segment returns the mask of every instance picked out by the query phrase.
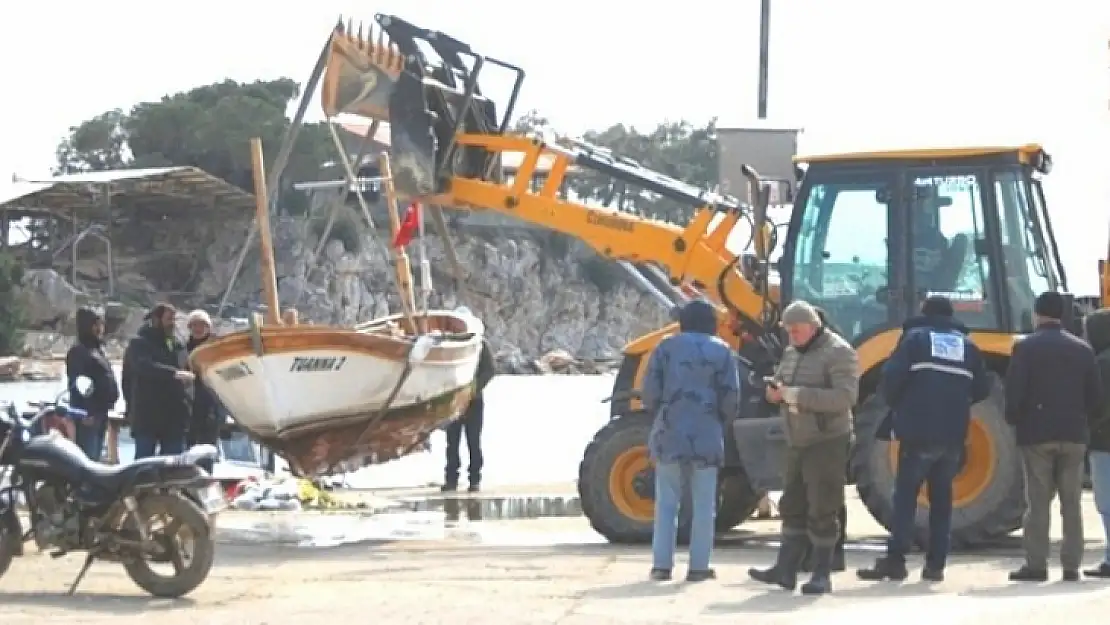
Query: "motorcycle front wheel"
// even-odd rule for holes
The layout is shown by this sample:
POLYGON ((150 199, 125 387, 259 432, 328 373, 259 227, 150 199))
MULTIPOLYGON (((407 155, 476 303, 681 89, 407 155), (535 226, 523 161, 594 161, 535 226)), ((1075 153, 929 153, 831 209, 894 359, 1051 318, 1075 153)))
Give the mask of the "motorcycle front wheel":
POLYGON ((7 524, 0 521, 0 578, 6 573, 12 562, 17 551, 17 547, 22 539, 22 537, 15 534, 7 524))
MULTIPOLYGON (((214 537, 206 514, 193 503, 181 495, 165 493, 150 493, 138 499, 139 515, 146 527, 148 535, 163 548, 165 555, 158 556, 142 555, 124 563, 127 574, 137 585, 153 596, 165 598, 177 598, 186 595, 205 581, 213 564, 215 547, 214 537), (167 575, 155 569, 154 565, 170 567, 167 575)), ((134 519, 128 519, 123 526, 133 527, 134 519)))

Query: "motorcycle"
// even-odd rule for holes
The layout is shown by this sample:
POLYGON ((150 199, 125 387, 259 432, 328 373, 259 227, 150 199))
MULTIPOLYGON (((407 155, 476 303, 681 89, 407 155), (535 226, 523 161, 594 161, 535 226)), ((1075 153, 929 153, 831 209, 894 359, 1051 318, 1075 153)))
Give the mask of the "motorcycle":
MULTIPOLYGON (((91 461, 74 442, 56 430, 42 427, 44 421, 54 416, 83 417, 85 413, 59 398, 52 403, 41 403, 35 418, 25 418, 10 404, 0 415, 0 482, 6 475, 9 485, 0 489, 0 577, 8 570, 15 556, 23 556, 24 544, 33 538, 40 551, 50 550, 53 558, 75 551, 86 551, 85 562, 68 590, 72 596, 95 560, 120 562, 131 580, 153 596, 175 598, 188 594, 206 580, 214 560, 214 534, 210 518, 224 501, 222 491, 198 462, 217 457, 215 446, 199 444, 179 455, 144 458, 125 465, 107 465, 91 461), (31 527, 25 534, 16 508, 20 497, 26 504, 31 527), (170 564, 173 573, 164 576, 152 567, 156 564, 170 564)), ((87 398, 93 392, 92 380, 82 375, 74 382, 78 392, 87 398)))

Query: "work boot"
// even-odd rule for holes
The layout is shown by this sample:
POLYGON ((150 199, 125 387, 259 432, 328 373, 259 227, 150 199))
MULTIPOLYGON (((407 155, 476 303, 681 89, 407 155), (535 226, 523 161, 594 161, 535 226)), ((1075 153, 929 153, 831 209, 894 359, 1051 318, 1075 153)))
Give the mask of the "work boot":
POLYGON ((476 493, 480 491, 480 482, 471 482, 468 487, 468 493, 476 493))
POLYGON ((902 581, 907 578, 908 572, 904 560, 897 560, 889 556, 885 556, 877 559, 872 567, 857 570, 857 577, 862 580, 867 581, 882 581, 888 579, 894 581, 902 581))
POLYGON ((801 592, 805 595, 817 595, 826 594, 832 591, 831 574, 834 546, 819 546, 814 548, 814 570, 809 581, 802 585, 801 592))
POLYGON ((1102 562, 1096 566, 1082 572, 1085 576, 1095 578, 1110 578, 1110 563, 1102 562))
POLYGON ((791 591, 795 589, 797 582, 797 571, 805 554, 805 550, 808 543, 808 539, 804 536, 784 536, 774 565, 767 569, 760 569, 752 568, 747 572, 752 579, 767 584, 774 584, 791 591))
POLYGON ((1024 565, 1017 570, 1008 574, 1009 581, 1020 582, 1045 582, 1048 578, 1047 570, 1036 570, 1024 565))
POLYGON ((451 482, 449 481, 441 486, 440 491, 444 493, 455 492, 457 489, 457 482, 451 482))
MULTIPOLYGON (((843 541, 838 541, 834 549, 833 555, 832 572, 842 572, 846 570, 846 564, 844 546, 843 541)), ((808 545, 805 557, 799 571, 804 572, 812 572, 814 569, 814 561, 815 559, 813 547, 808 545)))

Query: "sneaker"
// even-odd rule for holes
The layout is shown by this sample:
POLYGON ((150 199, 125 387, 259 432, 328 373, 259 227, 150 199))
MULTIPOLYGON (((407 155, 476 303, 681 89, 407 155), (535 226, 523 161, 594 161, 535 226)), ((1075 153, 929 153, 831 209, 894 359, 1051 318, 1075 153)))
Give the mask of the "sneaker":
POLYGON ((653 581, 668 581, 672 579, 672 574, 671 569, 654 568, 650 571, 649 578, 653 581))
POLYGON ((716 574, 714 569, 708 569, 704 570, 689 570, 686 577, 686 582, 699 582, 716 579, 716 574))
POLYGON ((1015 582, 1045 582, 1048 578, 1047 570, 1034 570, 1024 565, 1017 570, 1010 573, 1008 579, 1015 582))

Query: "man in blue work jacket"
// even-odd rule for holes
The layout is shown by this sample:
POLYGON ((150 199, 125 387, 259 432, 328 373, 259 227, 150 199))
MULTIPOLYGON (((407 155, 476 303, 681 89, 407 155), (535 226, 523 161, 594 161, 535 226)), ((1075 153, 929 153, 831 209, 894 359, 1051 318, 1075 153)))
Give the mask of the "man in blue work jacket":
POLYGON ((856 571, 860 579, 877 581, 887 579, 899 581, 907 577, 905 557, 914 538, 918 491, 924 483, 928 485, 929 511, 929 539, 922 579, 926 581, 942 581, 949 546, 953 500, 952 483, 959 470, 973 404, 988 398, 991 385, 982 355, 968 337, 966 328, 955 319, 951 300, 941 296, 931 296, 922 304, 921 315, 904 324, 904 334, 882 370, 884 396, 892 410, 890 421, 892 438, 899 441, 897 474, 893 502, 893 526, 885 557, 879 558, 872 568, 856 571))

